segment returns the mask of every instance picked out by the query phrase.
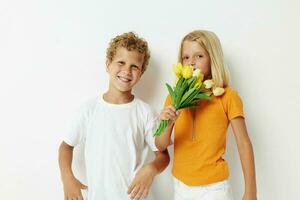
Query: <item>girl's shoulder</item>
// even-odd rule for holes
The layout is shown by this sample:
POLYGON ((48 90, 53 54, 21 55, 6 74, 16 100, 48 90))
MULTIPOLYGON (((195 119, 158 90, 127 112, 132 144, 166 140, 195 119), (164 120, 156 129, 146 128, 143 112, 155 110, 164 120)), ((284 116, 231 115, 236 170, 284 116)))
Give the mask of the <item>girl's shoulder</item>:
POLYGON ((225 88, 224 87, 225 91, 224 93, 221 97, 222 100, 225 101, 229 101, 233 100, 240 99, 240 96, 237 90, 236 89, 229 86, 225 88))
POLYGON ((224 95, 229 96, 238 94, 238 91, 236 89, 229 86, 225 88, 224 87, 225 91, 224 95))

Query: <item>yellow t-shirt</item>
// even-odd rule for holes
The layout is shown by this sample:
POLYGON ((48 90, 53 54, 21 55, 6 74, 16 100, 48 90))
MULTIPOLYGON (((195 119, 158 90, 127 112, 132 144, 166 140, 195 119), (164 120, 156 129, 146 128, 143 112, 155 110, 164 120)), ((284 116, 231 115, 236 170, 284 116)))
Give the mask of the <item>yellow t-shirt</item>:
MULTIPOLYGON (((204 100, 199 101, 199 107, 195 109, 183 109, 175 124, 174 131, 174 159, 172 172, 175 177, 188 185, 194 186, 197 185, 204 185, 224 180, 229 177, 229 172, 227 162, 222 157, 225 153, 227 129, 231 119, 238 117, 244 117, 242 101, 236 91, 228 87, 223 95, 218 97, 212 97, 210 101, 204 100)), ((165 103, 165 106, 172 104, 169 96, 168 96, 165 103)))

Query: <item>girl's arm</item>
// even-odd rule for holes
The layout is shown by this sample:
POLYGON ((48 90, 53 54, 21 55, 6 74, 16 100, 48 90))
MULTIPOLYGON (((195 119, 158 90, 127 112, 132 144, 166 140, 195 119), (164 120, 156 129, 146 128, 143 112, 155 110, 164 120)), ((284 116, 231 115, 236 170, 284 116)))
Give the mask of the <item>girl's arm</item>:
POLYGON ((252 145, 250 139, 248 135, 246 126, 244 118, 240 117, 238 117, 231 120, 231 124, 234 134, 238 149, 242 166, 244 176, 245 184, 245 192, 243 198, 243 200, 255 200, 257 199, 256 194, 256 183, 255 170, 254 155, 252 145))
POLYGON ((167 148, 171 143, 171 136, 174 124, 172 121, 166 129, 165 132, 155 138, 155 144, 159 151, 163 151, 167 149, 167 148))
POLYGON ((177 110, 172 106, 168 106, 161 112, 160 116, 160 120, 169 120, 169 124, 165 131, 161 135, 156 137, 155 140, 155 144, 159 151, 163 151, 167 149, 167 148, 171 143, 171 136, 173 128, 175 121, 178 117, 179 113, 179 111, 175 111, 177 110))

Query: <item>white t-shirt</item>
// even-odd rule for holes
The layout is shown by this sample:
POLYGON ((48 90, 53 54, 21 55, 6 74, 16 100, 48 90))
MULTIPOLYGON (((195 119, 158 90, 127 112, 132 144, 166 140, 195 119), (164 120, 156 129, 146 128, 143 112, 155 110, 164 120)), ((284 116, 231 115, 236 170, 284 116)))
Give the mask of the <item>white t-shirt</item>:
POLYGON ((101 96, 91 100, 81 108, 79 113, 73 122, 64 140, 68 144, 73 147, 85 141, 85 160, 88 190, 88 200, 125 200, 130 199, 127 193, 128 188, 136 173, 144 164, 148 152, 149 146, 153 151, 157 151, 153 134, 158 124, 158 119, 148 104, 135 97, 133 101, 125 104, 112 104, 105 102, 101 96))

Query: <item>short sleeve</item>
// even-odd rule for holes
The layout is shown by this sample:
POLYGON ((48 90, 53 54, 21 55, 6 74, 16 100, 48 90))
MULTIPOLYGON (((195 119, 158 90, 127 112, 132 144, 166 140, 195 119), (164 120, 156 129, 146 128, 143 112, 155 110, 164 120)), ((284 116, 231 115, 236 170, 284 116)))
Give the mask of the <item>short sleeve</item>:
POLYGON ((244 117, 243 105, 242 100, 237 91, 231 89, 225 92, 229 93, 225 95, 227 95, 226 101, 227 113, 227 115, 229 120, 231 120, 237 117, 244 117))
POLYGON ((85 140, 87 126, 88 120, 88 114, 89 116, 88 109, 85 107, 87 106, 82 106, 76 113, 73 119, 67 126, 66 131, 64 134, 63 139, 64 142, 71 146, 75 146, 81 143, 85 140))
POLYGON ((168 95, 165 100, 164 107, 164 108, 168 106, 172 105, 172 101, 170 95, 168 95))
POLYGON ((154 134, 157 128, 159 123, 159 119, 157 115, 153 112, 151 111, 148 115, 145 127, 145 140, 147 144, 148 144, 152 151, 158 151, 158 150, 155 144, 155 139, 154 134))

